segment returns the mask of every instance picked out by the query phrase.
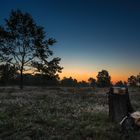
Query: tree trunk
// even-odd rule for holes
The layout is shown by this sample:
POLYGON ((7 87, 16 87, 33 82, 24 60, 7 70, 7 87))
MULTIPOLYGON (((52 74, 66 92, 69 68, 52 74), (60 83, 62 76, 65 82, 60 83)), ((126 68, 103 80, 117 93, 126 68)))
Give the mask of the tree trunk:
POLYGON ((117 93, 119 94, 114 93, 114 88, 111 88, 109 92, 108 98, 109 100, 108 99, 109 103, 109 116, 112 121, 117 122, 121 122, 124 117, 129 115, 129 114, 133 112, 133 109, 130 102, 128 90, 126 87, 125 92, 126 93, 117 93))
POLYGON ((21 68, 20 73, 20 88, 22 91, 23 87, 23 68, 21 68))

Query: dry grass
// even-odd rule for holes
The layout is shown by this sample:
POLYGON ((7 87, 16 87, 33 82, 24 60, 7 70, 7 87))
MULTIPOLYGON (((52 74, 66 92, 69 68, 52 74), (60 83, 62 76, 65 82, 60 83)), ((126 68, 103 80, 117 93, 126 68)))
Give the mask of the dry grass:
MULTIPOLYGON (((106 140, 110 139, 117 140, 125 140, 127 136, 129 136, 129 139, 136 139, 140 136, 138 131, 135 135, 126 135, 122 132, 120 126, 111 122, 108 117, 108 101, 106 93, 107 89, 75 88, 54 88, 32 87, 27 87, 22 91, 15 87, 13 88, 0 88, 0 138, 3 140, 102 140, 102 139, 106 140)), ((133 106, 138 110, 140 110, 140 94, 138 89, 130 89, 132 93, 130 97, 131 97, 133 106)))

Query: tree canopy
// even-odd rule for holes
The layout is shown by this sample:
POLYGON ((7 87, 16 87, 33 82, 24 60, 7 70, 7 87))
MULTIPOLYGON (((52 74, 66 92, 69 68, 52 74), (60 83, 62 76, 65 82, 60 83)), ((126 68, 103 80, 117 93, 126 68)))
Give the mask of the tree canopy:
POLYGON ((55 42, 56 44, 56 40, 52 38, 46 37, 46 33, 44 28, 42 26, 38 26, 35 22, 30 14, 21 12, 20 10, 12 10, 10 14, 9 18, 5 20, 5 24, 4 26, 0 26, 0 59, 1 63, 9 64, 12 65, 18 69, 20 73, 20 87, 22 90, 23 86, 23 72, 29 70, 34 71, 32 70, 36 70, 39 72, 43 74, 45 74, 51 77, 58 76, 57 72, 61 72, 62 68, 63 67, 60 67, 59 63, 61 59, 58 57, 50 60, 49 57, 53 55, 53 53, 50 49, 50 45, 51 47, 55 42))
POLYGON ((136 76, 132 75, 128 78, 128 82, 129 86, 134 86, 132 87, 139 86, 140 86, 140 73, 136 76))
POLYGON ((88 79, 89 84, 91 87, 95 87, 96 85, 96 79, 95 79, 91 77, 88 79))
POLYGON ((111 85, 111 78, 108 71, 107 70, 103 70, 99 72, 98 71, 97 80, 97 85, 100 87, 107 87, 111 85))

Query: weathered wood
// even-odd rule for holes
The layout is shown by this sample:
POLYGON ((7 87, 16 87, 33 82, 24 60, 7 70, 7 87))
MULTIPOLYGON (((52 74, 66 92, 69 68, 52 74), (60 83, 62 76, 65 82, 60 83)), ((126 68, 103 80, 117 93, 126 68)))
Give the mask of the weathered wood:
POLYGON ((125 93, 123 88, 123 91, 120 86, 120 90, 118 87, 119 92, 118 93, 114 93, 115 89, 116 91, 115 87, 112 87, 112 89, 111 87, 108 95, 109 107, 109 116, 112 121, 117 122, 119 123, 125 116, 129 116, 129 114, 133 112, 133 109, 130 102, 128 90, 129 89, 125 88, 125 93))

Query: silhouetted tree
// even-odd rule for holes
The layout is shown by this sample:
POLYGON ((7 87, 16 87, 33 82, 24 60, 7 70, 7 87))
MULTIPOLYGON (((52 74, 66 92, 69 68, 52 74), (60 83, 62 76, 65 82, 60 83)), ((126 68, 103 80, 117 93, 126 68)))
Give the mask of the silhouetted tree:
POLYGON ((96 79, 95 79, 91 77, 88 79, 89 84, 91 87, 95 87, 96 85, 96 79))
POLYGON ((1 65, 0 66, 0 78, 1 84, 7 85, 9 82, 14 82, 14 81, 16 78, 17 72, 17 68, 13 66, 12 66, 9 64, 4 64, 6 65, 3 64, 1 65))
POLYGON ((7 19, 4 27, 0 26, 0 61, 3 62, 12 64, 14 66, 18 67, 18 68, 20 72, 20 87, 22 90, 23 86, 23 72, 34 67, 41 71, 45 70, 45 73, 50 74, 51 76, 57 72, 61 72, 61 68, 62 69, 59 65, 60 58, 54 58, 53 60, 49 61, 48 60, 49 56, 53 56, 53 52, 49 49, 49 46, 51 46, 56 42, 55 39, 51 38, 46 39, 46 34, 43 27, 37 25, 34 21, 31 15, 27 13, 23 13, 19 10, 11 11, 9 19, 7 19))
POLYGON ((69 87, 73 86, 77 86, 77 80, 72 78, 73 77, 66 78, 68 77, 64 77, 61 81, 61 85, 64 86, 68 86, 69 87))
POLYGON ((128 78, 128 82, 129 86, 137 86, 137 77, 133 75, 128 78))
POLYGON ((100 87, 109 87, 111 84, 111 78, 107 70, 103 70, 100 72, 98 72, 97 79, 97 85, 100 87))
POLYGON ((88 87, 89 85, 86 81, 82 80, 83 81, 78 82, 78 86, 81 87, 88 87))
POLYGON ((56 78, 56 76, 54 77, 47 77, 47 75, 37 74, 33 75, 26 73, 28 74, 25 74, 23 75, 24 79, 24 83, 25 85, 29 85, 44 86, 57 86, 59 83, 59 78, 56 78))
POLYGON ((127 85, 127 83, 122 81, 119 81, 115 83, 115 86, 124 87, 128 86, 127 85))
POLYGON ((42 76, 47 77, 47 79, 51 78, 50 79, 54 78, 52 79, 56 78, 54 79, 59 79, 59 74, 58 76, 57 72, 61 73, 62 69, 63 68, 59 66, 59 63, 61 59, 57 57, 57 58, 52 59, 49 63, 48 61, 46 66, 44 63, 34 62, 33 61, 32 66, 38 70, 42 75, 42 76))

